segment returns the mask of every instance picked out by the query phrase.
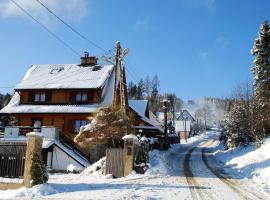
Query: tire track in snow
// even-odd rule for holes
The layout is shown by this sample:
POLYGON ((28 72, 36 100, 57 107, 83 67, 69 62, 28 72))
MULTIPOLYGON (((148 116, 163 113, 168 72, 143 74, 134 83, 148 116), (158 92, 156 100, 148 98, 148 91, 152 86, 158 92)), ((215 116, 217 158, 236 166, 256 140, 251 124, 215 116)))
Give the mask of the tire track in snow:
POLYGON ((184 161, 183 160, 184 171, 186 178, 187 182, 189 186, 192 197, 194 200, 205 199, 212 199, 210 195, 207 193, 202 191, 201 189, 203 189, 197 182, 194 177, 193 172, 192 174, 191 168, 189 162, 190 164, 190 159, 193 151, 194 151, 196 147, 195 147, 191 149, 190 149, 186 155, 184 161))
MULTIPOLYGON (((209 170, 226 185, 232 189, 234 191, 241 196, 241 198, 249 200, 259 199, 263 199, 261 198, 260 198, 256 195, 254 195, 251 193, 243 189, 236 183, 230 180, 224 176, 223 177, 221 169, 213 167, 210 165, 207 159, 206 150, 206 148, 202 148, 201 152, 202 158, 202 159, 204 162, 204 163, 209 170)), ((208 145, 210 146, 209 143, 208 145)))

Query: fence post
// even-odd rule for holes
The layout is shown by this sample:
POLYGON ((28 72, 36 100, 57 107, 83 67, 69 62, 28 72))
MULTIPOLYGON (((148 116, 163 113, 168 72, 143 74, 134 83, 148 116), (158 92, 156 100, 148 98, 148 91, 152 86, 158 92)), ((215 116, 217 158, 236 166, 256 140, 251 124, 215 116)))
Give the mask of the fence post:
POLYGON ((32 132, 27 134, 28 139, 27 142, 26 157, 25 161, 24 176, 24 186, 26 187, 30 187, 32 186, 31 181, 32 179, 30 171, 33 163, 33 155, 36 154, 40 155, 41 158, 41 154, 42 150, 43 137, 40 133, 34 132, 32 132))
POLYGON ((125 143, 124 146, 124 152, 123 156, 124 164, 124 176, 131 174, 131 173, 134 168, 135 150, 136 150, 135 147, 137 141, 132 138, 125 138, 125 137, 123 138, 125 143))

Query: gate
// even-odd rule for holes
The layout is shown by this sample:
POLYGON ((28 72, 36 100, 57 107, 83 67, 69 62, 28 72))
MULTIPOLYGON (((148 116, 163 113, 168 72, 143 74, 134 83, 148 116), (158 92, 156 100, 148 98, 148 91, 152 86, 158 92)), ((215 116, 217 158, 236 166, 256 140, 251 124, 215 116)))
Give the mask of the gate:
POLYGON ((106 174, 112 174, 115 178, 119 178, 124 176, 124 166, 123 153, 123 149, 121 148, 109 148, 111 149, 106 149, 106 174))
POLYGON ((15 143, 0 143, 0 177, 9 178, 23 178, 25 160, 26 148, 26 143, 17 143, 13 142, 15 143))

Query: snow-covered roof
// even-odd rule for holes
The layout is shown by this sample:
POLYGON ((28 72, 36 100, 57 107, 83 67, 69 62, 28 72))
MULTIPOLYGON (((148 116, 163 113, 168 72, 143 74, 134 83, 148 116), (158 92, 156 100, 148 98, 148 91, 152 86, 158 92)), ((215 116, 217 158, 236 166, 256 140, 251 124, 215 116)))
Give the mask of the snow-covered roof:
POLYGON ((25 113, 91 113, 96 112, 99 108, 100 107, 105 107, 111 105, 113 100, 114 80, 114 75, 110 76, 105 87, 104 86, 103 99, 102 103, 98 104, 94 104, 72 105, 26 105, 20 104, 20 95, 16 91, 12 98, 8 105, 1 110, 0 109, 0 114, 25 113))
POLYGON ((140 117, 141 119, 150 125, 162 132, 163 132, 163 129, 150 119, 145 116, 146 108, 147 110, 147 105, 148 101, 146 100, 129 100, 129 107, 133 109, 140 117))
POLYGON ((141 116, 145 116, 146 111, 148 102, 147 100, 129 100, 128 102, 130 107, 134 110, 141 116))
POLYGON ((113 65, 95 66, 84 67, 74 64, 51 64, 47 65, 34 65, 30 68, 21 82, 17 85, 15 89, 73 89, 84 88, 82 89, 98 88, 103 86, 106 80, 110 75, 113 70, 113 65))
POLYGON ((176 119, 180 121, 195 121, 191 114, 186 110, 182 110, 181 112, 176 114, 176 119))

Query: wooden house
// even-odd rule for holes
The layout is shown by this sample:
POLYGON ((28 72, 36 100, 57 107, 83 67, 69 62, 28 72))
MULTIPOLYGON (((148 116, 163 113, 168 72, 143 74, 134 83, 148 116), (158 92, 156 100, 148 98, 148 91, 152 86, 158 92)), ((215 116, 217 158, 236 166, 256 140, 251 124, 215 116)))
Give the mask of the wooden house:
POLYGON ((181 112, 176 114, 175 129, 175 130, 179 135, 180 133, 181 138, 186 139, 188 138, 191 130, 192 123, 195 121, 191 114, 187 111, 189 110, 182 110, 181 112))
MULTIPOLYGON (((92 115, 97 112, 100 107, 107 107, 114 103, 124 105, 127 112, 135 112, 136 120, 135 128, 143 129, 147 132, 158 134, 162 133, 162 129, 150 121, 147 102, 137 101, 128 101, 127 96, 125 80, 125 68, 119 69, 113 65, 99 65, 96 57, 89 57, 87 53, 81 60, 81 64, 58 64, 34 65, 30 68, 21 82, 16 86, 14 95, 8 105, 0 111, 0 115, 14 115, 17 119, 17 126, 22 127, 33 127, 37 128, 46 127, 56 127, 59 131, 59 141, 55 142, 49 142, 44 145, 44 160, 49 163, 52 155, 48 154, 54 152, 52 145, 58 145, 59 153, 61 149, 67 154, 69 153, 63 148, 69 146, 72 150, 76 149, 80 153, 85 154, 91 162, 96 160, 91 159, 91 151, 78 147, 74 142, 74 137, 80 132, 80 127, 85 125, 89 122, 88 118, 92 115)), ((58 168, 64 169, 69 161, 65 158, 66 165, 62 165, 58 168)), ((57 154, 63 158, 63 152, 57 154)), ((74 154, 68 154, 69 160, 74 154)), ((104 153, 99 153, 99 157, 104 153)))

